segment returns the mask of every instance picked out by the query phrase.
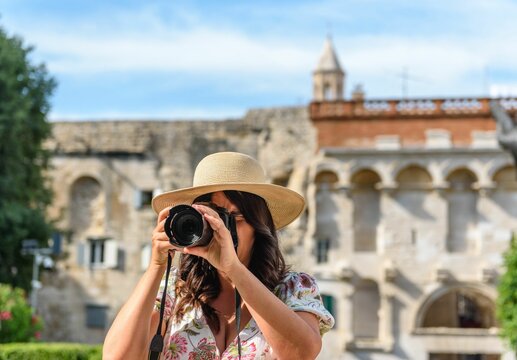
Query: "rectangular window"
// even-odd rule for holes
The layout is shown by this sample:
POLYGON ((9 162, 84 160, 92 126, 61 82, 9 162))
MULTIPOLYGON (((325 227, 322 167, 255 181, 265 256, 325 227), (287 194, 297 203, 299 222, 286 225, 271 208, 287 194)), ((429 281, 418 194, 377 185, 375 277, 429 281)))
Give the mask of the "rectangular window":
POLYGON ((328 262, 328 254, 330 247, 330 241, 329 237, 324 239, 319 239, 317 242, 316 257, 317 255, 317 263, 324 263, 328 262))
POLYGON ((105 241, 106 240, 91 239, 90 242, 90 264, 96 266, 94 265, 99 265, 104 263, 105 241))
POLYGON ((91 304, 86 304, 86 325, 88 328, 92 328, 105 329, 107 325, 107 315, 108 307, 103 305, 91 304))
POLYGON ((134 195, 135 193, 134 205, 136 209, 140 209, 149 208, 151 205, 152 199, 154 194, 154 190, 144 190, 136 189, 134 195))
POLYGON ((87 243, 85 251, 78 252, 78 256, 83 257, 85 260, 84 264, 89 266, 91 268, 115 268, 118 266, 119 262, 118 246, 116 240, 105 238, 90 238, 87 243))
POLYGON ((141 270, 143 271, 147 270, 148 267, 150 262, 151 256, 152 248, 151 244, 146 244, 142 246, 141 251, 141 270))

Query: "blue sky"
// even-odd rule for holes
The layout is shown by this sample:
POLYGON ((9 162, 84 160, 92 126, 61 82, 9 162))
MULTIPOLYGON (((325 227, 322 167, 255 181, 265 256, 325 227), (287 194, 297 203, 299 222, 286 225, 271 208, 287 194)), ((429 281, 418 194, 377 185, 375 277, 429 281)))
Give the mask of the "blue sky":
POLYGON ((318 61, 326 35, 330 30, 336 50, 346 74, 346 98, 357 83, 363 84, 367 98, 398 98, 402 96, 402 72, 405 67, 408 72, 408 93, 409 97, 517 96, 517 0, 390 0, 248 1, 64 0, 0 0, 0 24, 8 33, 22 36, 26 43, 34 46, 33 61, 45 63, 59 85, 52 99, 51 120, 133 119, 221 119, 241 116, 250 108, 307 104, 311 99, 311 74, 318 61))

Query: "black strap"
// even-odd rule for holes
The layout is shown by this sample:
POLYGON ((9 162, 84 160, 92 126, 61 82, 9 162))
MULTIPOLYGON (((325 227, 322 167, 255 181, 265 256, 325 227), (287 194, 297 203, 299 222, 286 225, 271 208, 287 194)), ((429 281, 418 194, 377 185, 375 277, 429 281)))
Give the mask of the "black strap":
POLYGON ((241 297, 236 288, 235 290, 235 294, 236 314, 236 327, 237 331, 238 349, 239 360, 241 359, 241 344, 240 333, 241 313, 241 306, 240 308, 241 302, 241 297))
POLYGON ((162 324, 164 315, 165 305, 167 292, 168 278, 169 278, 172 261, 172 257, 170 253, 168 253, 168 256, 166 273, 164 289, 162 295, 160 308, 160 312, 159 323, 157 328, 156 333, 153 338, 150 345, 149 356, 149 360, 158 360, 161 352, 162 352, 164 343, 163 335, 161 333, 162 324))

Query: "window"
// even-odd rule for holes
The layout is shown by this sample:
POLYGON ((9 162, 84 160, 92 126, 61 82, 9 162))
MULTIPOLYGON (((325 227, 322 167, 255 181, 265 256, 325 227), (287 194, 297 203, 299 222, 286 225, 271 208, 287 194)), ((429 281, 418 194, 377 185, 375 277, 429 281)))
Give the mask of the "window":
POLYGON ((492 300, 477 291, 467 288, 450 290, 434 300, 426 310, 421 327, 432 328, 482 328, 487 329, 496 326, 495 313, 495 305, 492 300))
POLYGON ((151 206, 152 199, 154 194, 153 190, 143 190, 137 189, 135 192, 135 200, 134 198, 135 204, 135 208, 139 209, 148 208, 151 206))
POLYGON ((316 251, 317 263, 324 263, 328 262, 328 254, 330 246, 330 240, 329 238, 325 238, 323 239, 319 239, 317 242, 317 247, 316 251))
POLYGON ((353 204, 353 221, 354 251, 359 252, 375 252, 377 249, 377 229, 379 225, 381 217, 380 194, 376 187, 381 180, 379 175, 375 172, 371 170, 361 170, 352 176, 352 182, 353 190, 351 197, 353 204))
POLYGON ((150 262, 151 256, 152 247, 151 244, 146 244, 142 246, 141 251, 141 270, 144 271, 148 268, 150 262))
POLYGON ((429 360, 499 360, 501 359, 500 355, 496 354, 463 354, 443 353, 431 353, 429 356, 429 360))
POLYGON ((90 240, 90 258, 89 263, 92 265, 99 265, 104 263, 105 247, 105 240, 90 240))
POLYGON ((366 279, 357 284, 352 298, 353 308, 352 318, 353 334, 356 339, 377 339, 379 334, 379 322, 380 296, 377 283, 371 280, 366 280, 366 279))
POLYGON ((86 325, 88 328, 92 328, 105 329, 107 324, 107 315, 108 307, 103 305, 91 304, 86 304, 86 325))
POLYGON ((82 266, 86 266, 90 268, 116 268, 119 264, 119 251, 117 242, 115 240, 107 238, 89 238, 86 243, 79 244, 77 251, 77 256, 78 264, 82 266))

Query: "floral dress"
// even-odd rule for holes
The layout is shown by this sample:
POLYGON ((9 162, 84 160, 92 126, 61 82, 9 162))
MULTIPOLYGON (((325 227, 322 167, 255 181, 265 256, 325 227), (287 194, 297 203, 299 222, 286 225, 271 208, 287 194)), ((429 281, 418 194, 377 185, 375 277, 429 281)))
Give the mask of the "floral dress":
MULTIPOLYGON (((177 274, 177 269, 172 269, 167 291, 164 313, 164 320, 167 325, 167 329, 164 340, 164 349, 161 355, 161 359, 170 360, 231 360, 238 359, 238 351, 237 336, 222 354, 219 353, 214 336, 201 310, 193 309, 187 312, 181 322, 177 323, 170 320, 175 299, 174 285, 177 274)), ((312 313, 318 317, 321 336, 334 326, 334 320, 332 316, 323 305, 315 279, 306 273, 289 272, 282 282, 274 290, 275 295, 294 311, 302 311, 312 313)), ((241 360, 248 360, 258 359, 262 360, 277 359, 253 318, 252 317, 240 333, 241 345, 241 360)), ((159 311, 161 298, 165 284, 163 280, 156 299, 155 311, 159 311)))

